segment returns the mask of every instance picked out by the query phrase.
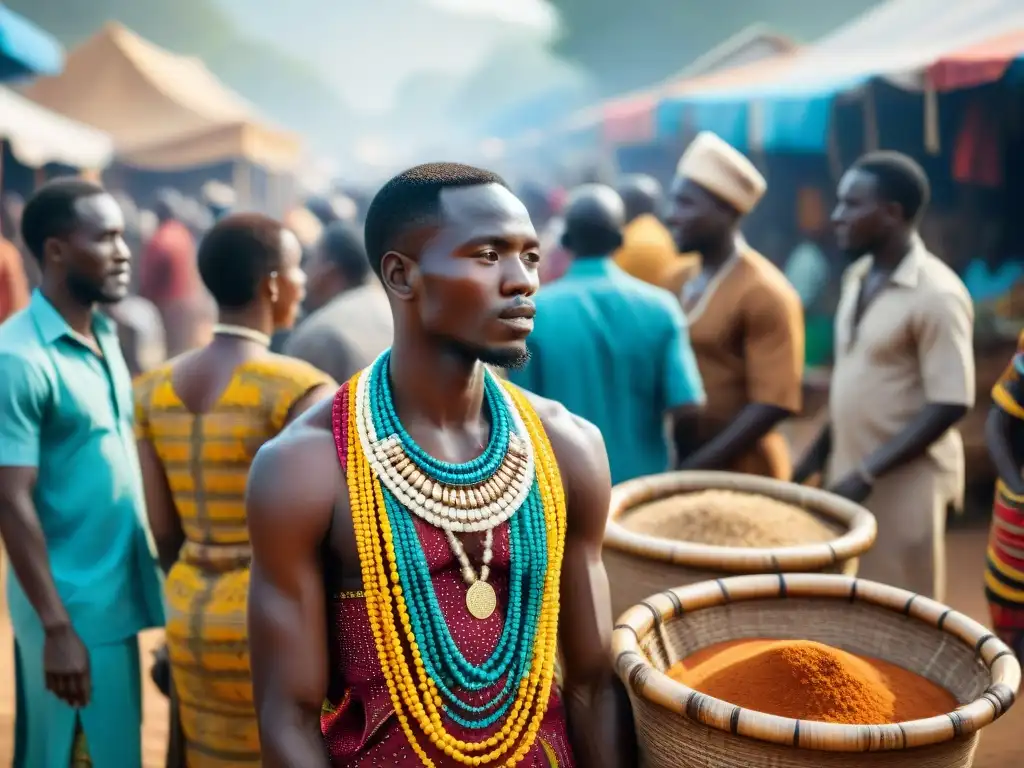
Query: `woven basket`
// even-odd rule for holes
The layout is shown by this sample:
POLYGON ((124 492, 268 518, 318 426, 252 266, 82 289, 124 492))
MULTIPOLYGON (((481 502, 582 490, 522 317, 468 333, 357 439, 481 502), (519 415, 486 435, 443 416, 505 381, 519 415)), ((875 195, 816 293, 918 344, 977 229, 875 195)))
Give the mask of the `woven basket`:
POLYGON ((660 592, 627 611, 616 624, 612 642, 616 671, 629 690, 644 768, 896 768, 959 768, 971 766, 981 729, 1002 715, 1013 704, 1021 679, 1021 667, 1010 650, 979 623, 928 598, 879 583, 837 575, 811 574, 781 574, 731 577, 660 592), (920 675, 947 689, 962 705, 953 712, 926 719, 886 725, 855 726, 795 720, 744 709, 697 692, 669 678, 663 671, 700 649, 720 642, 758 638, 815 640, 860 655, 882 659, 920 675))
POLYGON ((665 589, 731 575, 791 572, 830 572, 856 576, 858 558, 874 544, 877 530, 874 516, 858 504, 822 490, 762 477, 735 473, 680 471, 639 478, 617 485, 613 490, 603 549, 603 559, 608 574, 613 614, 617 616, 649 595, 665 589), (725 547, 655 537, 630 531, 616 521, 626 513, 640 505, 668 497, 712 489, 757 494, 796 506, 816 514, 846 531, 834 540, 798 546, 771 548, 725 547))

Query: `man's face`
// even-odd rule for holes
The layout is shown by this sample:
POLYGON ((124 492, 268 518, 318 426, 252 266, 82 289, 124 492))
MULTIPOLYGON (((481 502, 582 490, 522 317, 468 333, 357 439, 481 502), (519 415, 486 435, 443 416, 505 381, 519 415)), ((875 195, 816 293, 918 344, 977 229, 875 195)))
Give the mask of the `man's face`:
POLYGON ((424 330, 457 352, 489 364, 507 367, 522 365, 529 358, 525 340, 533 328, 534 305, 530 298, 538 289, 539 241, 525 206, 507 189, 496 184, 444 190, 441 195, 442 222, 421 250, 417 266, 415 311, 424 330))
POLYGON ((124 240, 125 217, 115 199, 110 194, 98 194, 79 199, 76 204, 77 223, 71 232, 57 243, 64 267, 70 292, 83 302, 115 303, 128 295, 131 277, 130 264, 130 252, 124 240))
POLYGON ((888 234, 895 222, 892 206, 879 201, 876 180, 872 175, 853 168, 843 176, 837 189, 837 204, 832 214, 831 219, 838 247, 853 260, 873 251, 888 234))
POLYGON ((701 251, 706 247, 719 241, 735 219, 735 213, 719 200, 691 180, 678 176, 673 181, 670 191, 666 222, 676 242, 678 250, 682 253, 701 251))

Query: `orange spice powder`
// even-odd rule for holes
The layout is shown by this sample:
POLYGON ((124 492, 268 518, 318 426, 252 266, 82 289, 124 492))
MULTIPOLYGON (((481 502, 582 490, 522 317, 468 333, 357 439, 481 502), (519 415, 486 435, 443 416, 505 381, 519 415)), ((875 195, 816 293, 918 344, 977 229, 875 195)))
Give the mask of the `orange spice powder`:
POLYGON ((884 724, 930 717, 951 711, 958 706, 956 699, 945 689, 916 674, 884 661, 861 657, 817 642, 781 640, 743 640, 717 644, 701 650, 673 666, 668 672, 670 677, 700 692, 748 709, 785 717, 845 724, 884 724))

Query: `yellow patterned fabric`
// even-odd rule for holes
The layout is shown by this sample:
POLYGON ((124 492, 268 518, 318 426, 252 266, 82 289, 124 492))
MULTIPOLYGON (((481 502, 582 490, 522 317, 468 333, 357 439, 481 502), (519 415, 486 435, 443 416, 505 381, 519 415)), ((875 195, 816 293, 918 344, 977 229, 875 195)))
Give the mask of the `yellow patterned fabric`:
POLYGON ((270 355, 241 364, 213 409, 199 416, 190 412, 174 392, 170 364, 144 375, 136 383, 136 430, 139 438, 153 443, 165 472, 186 540, 166 582, 167 614, 166 639, 190 768, 222 768, 261 765, 260 750, 252 694, 246 624, 250 555, 243 497, 249 468, 258 449, 282 429, 294 404, 314 388, 333 383, 329 377, 304 362, 282 356, 270 355))
POLYGON ((85 733, 81 725, 80 720, 76 720, 76 725, 75 736, 73 742, 71 760, 70 762, 71 768, 92 768, 93 764, 90 755, 85 733))

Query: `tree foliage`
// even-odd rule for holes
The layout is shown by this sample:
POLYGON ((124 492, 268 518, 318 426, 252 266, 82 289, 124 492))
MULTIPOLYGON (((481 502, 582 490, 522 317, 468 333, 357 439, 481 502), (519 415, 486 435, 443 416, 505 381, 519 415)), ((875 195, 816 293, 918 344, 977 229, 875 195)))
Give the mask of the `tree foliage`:
POLYGON ((751 24, 765 22, 777 31, 803 41, 813 40, 874 5, 881 0, 730 0, 634 0, 550 0, 560 13, 563 27, 554 47, 557 53, 584 66, 596 76, 604 92, 611 93, 649 85, 678 71, 695 58, 751 24))

